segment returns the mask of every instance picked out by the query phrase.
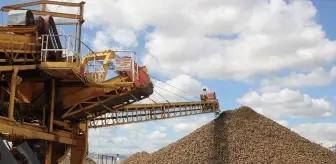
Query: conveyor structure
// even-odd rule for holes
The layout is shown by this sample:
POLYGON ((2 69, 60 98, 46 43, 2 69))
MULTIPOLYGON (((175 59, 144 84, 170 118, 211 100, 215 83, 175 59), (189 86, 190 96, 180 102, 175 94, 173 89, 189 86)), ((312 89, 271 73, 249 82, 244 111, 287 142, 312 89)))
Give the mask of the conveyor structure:
POLYGON ((215 98, 214 100, 209 100, 190 102, 180 102, 148 104, 135 104, 129 105, 123 108, 106 113, 89 121, 89 128, 93 128, 113 126, 118 125, 150 121, 161 120, 172 118, 201 114, 212 113, 219 113, 219 107, 218 102, 215 98))
POLYGON ((28 159, 36 159, 28 155, 33 153, 27 153, 23 156, 20 148, 23 144, 30 147, 41 163, 56 164, 63 160, 67 154, 71 154, 71 164, 81 164, 87 155, 88 145, 88 128, 102 127, 182 116, 213 112, 218 112, 219 107, 218 102, 214 93, 202 94, 200 102, 186 102, 163 104, 133 104, 148 97, 153 93, 153 85, 145 67, 137 65, 136 56, 133 51, 116 51, 108 50, 100 52, 94 52, 81 41, 81 27, 84 22, 83 15, 85 2, 77 3, 42 0, 1 7, 1 11, 8 12, 7 26, 0 26, 0 138, 12 142, 11 153, 15 154, 16 161, 23 163, 28 159), (47 11, 46 4, 79 8, 79 14, 72 14, 47 11), (74 36, 65 34, 58 28, 58 24, 65 25, 75 25, 74 36), (75 20, 71 22, 56 22, 53 17, 75 20), (25 8, 41 4, 41 10, 25 8), (127 54, 122 57, 119 53, 127 54))

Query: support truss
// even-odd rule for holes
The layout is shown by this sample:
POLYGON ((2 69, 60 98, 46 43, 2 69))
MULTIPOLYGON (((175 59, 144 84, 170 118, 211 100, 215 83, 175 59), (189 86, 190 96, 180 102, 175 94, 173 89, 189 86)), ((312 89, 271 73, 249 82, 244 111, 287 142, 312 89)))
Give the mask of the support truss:
POLYGON ((188 102, 170 103, 148 104, 143 104, 129 105, 125 108, 120 110, 114 110, 99 117, 93 118, 95 119, 90 120, 89 124, 89 128, 105 127, 133 123, 144 122, 156 120, 160 120, 179 117, 193 115, 209 113, 214 113, 219 112, 219 108, 218 101, 199 101, 197 102, 188 102))

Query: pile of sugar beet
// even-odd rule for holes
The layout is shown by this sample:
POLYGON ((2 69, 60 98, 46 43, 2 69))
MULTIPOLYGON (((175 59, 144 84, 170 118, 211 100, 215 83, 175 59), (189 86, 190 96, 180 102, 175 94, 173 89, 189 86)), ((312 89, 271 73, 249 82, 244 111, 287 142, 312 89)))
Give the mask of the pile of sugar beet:
POLYGON ((252 163, 293 164, 336 164, 336 153, 315 143, 309 141, 283 126, 257 113, 248 107, 244 106, 237 109, 222 112, 217 118, 197 129, 193 132, 177 141, 153 153, 139 152, 129 157, 121 162, 123 164, 183 164, 189 163, 212 164, 233 164, 252 163))

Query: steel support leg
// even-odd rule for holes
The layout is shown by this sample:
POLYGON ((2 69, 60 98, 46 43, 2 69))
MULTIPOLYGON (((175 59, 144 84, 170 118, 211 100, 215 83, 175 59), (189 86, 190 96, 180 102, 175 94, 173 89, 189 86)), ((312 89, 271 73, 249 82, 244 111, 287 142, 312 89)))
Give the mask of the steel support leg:
POLYGON ((16 92, 17 78, 18 69, 14 69, 13 73, 12 74, 10 90, 10 98, 9 103, 8 114, 8 118, 12 120, 14 120, 14 105, 16 92))
MULTIPOLYGON (((55 96, 55 81, 56 80, 52 79, 51 86, 51 93, 50 110, 49 129, 49 133, 53 133, 53 129, 54 113, 55 96)), ((49 141, 47 154, 46 159, 48 163, 52 163, 52 157, 51 159, 52 155, 52 141, 49 141)))
POLYGON ((5 92, 4 88, 1 86, 0 87, 0 104, 4 104, 5 92))
POLYGON ((53 133, 53 129, 54 115, 55 99, 55 81, 53 78, 51 85, 51 95, 50 110, 50 118, 49 122, 50 120, 49 125, 49 133, 53 133))
POLYGON ((85 158, 87 154, 88 146, 88 122, 86 121, 78 124, 78 127, 74 127, 73 130, 73 134, 75 135, 76 145, 71 147, 71 160, 70 158, 71 164, 75 164, 84 163, 85 158), (82 135, 80 135, 79 136, 78 131, 82 132, 82 135))

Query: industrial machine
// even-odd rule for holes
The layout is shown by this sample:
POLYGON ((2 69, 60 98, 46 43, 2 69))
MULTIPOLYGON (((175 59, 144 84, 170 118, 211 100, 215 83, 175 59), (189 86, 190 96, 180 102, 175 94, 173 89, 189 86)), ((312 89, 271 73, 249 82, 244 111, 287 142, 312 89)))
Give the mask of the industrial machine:
MULTIPOLYGON (((82 24, 84 23, 83 12, 85 2, 76 3, 41 0, 41 1, 31 2, 1 7, 3 12, 8 12, 7 26, 0 26, 0 138, 12 142, 11 147, 0 143, 0 150, 4 151, 6 146, 17 163, 30 163, 34 161, 53 164, 61 162, 69 152, 72 164, 81 164, 87 154, 88 146, 88 128, 102 127, 153 120, 213 112, 218 112, 219 108, 215 93, 206 93, 202 95, 200 101, 191 102, 140 104, 132 104, 150 96, 153 92, 153 84, 148 74, 145 66, 141 67, 137 65, 135 52, 129 51, 115 51, 109 50, 101 52, 94 52, 85 44, 81 40, 82 24), (47 11, 46 4, 79 8, 79 14, 60 13, 47 11), (57 25, 75 25, 75 35, 66 35, 57 25), (23 8, 36 5, 42 5, 41 10, 23 8), (56 22, 56 18, 76 20, 71 22, 56 22), (118 53, 124 53, 128 55, 121 57, 118 53), (110 75, 116 75, 110 79, 110 75)), ((7 158, 0 158, 0 162, 6 162, 7 158)))

